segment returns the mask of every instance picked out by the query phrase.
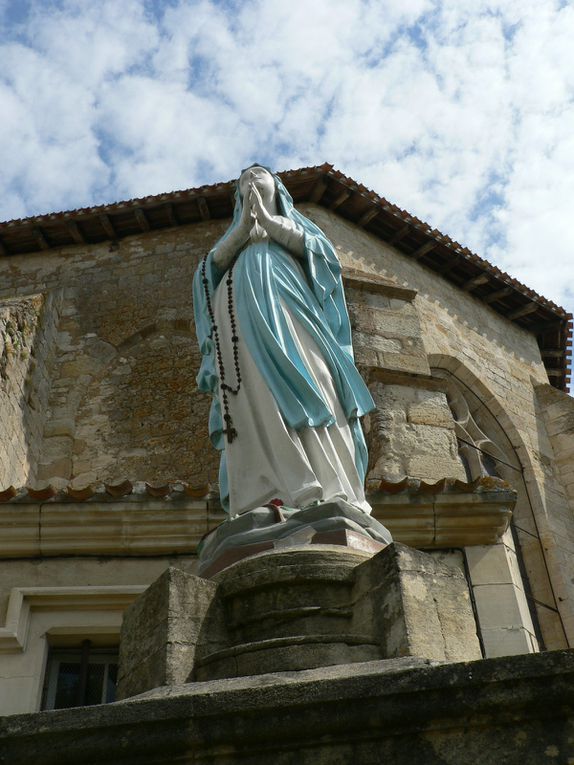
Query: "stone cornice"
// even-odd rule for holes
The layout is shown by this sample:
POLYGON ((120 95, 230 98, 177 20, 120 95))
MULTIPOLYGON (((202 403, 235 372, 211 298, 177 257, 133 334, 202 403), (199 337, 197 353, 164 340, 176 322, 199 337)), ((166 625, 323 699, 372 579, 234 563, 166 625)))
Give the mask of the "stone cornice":
POLYGON ((180 554, 194 554, 203 535, 227 518, 223 511, 211 512, 207 501, 197 502, 181 500, 168 504, 163 500, 134 495, 111 502, 93 501, 84 503, 66 502, 22 503, 1 507, 0 512, 1 558, 71 556, 156 556, 180 554))
POLYGON ((353 269, 343 269, 343 276, 345 287, 362 291, 381 294, 386 297, 405 301, 406 302, 412 302, 417 294, 417 290, 405 287, 378 275, 364 272, 360 272, 353 269))
MULTIPOLYGON (((83 501, 73 501, 66 492, 55 493, 50 499, 33 501, 29 493, 17 492, 14 498, 0 506, 0 557, 6 559, 37 557, 78 556, 145 556, 194 555, 202 536, 227 518, 215 498, 193 499, 181 490, 172 491, 168 483, 158 498, 146 493, 133 493, 117 497, 92 490, 83 501)), ((432 485, 412 478, 394 483, 381 481, 371 487, 370 499, 374 516, 390 530, 395 540, 419 548, 440 548, 495 543, 508 527, 517 495, 507 484, 498 479, 483 478, 470 484, 444 479, 432 485)))

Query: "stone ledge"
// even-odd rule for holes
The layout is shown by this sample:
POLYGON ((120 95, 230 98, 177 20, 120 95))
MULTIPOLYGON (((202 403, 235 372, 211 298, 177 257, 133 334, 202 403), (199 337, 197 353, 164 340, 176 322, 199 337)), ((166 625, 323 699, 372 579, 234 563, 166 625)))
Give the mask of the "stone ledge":
MULTIPOLYGON (((153 497, 148 493, 133 493, 115 497, 95 490, 84 500, 61 499, 61 492, 46 500, 32 500, 29 492, 22 490, 0 506, 0 559, 70 555, 105 555, 156 556, 178 554, 195 554, 201 538, 227 518, 215 499, 194 499, 180 490, 172 491, 169 484, 161 497, 153 497)), ((369 496, 373 509, 373 517, 387 527, 395 540, 414 547, 426 549, 491 544, 497 542, 508 527, 516 499, 516 493, 501 480, 485 478, 470 484, 446 479, 433 484, 407 478, 397 483, 373 482, 369 496)))
POLYGON ((475 501, 475 495, 463 495, 456 498, 449 498, 439 495, 425 500, 421 498, 414 499, 399 496, 385 497, 384 502, 371 497, 374 517, 387 527, 395 540, 416 548, 427 549, 435 549, 495 544, 501 539, 509 525, 515 500, 508 502, 494 496, 491 500, 485 497, 480 501, 475 501))
POLYGON ((166 506, 166 502, 142 497, 139 502, 132 497, 118 500, 112 503, 99 502, 54 504, 22 503, 0 507, 0 558, 40 557, 97 555, 154 556, 180 554, 194 554, 201 539, 208 530, 218 525, 227 517, 222 511, 211 513, 206 502, 184 502, 174 506, 166 506))
POLYGON ((404 287, 395 282, 385 278, 377 274, 358 271, 354 269, 346 268, 343 271, 343 280, 346 289, 355 289, 361 291, 365 291, 382 294, 386 297, 398 299, 407 302, 412 302, 418 293, 415 289, 404 287))
POLYGON ((378 382, 389 385, 395 385, 432 391, 445 392, 446 388, 444 381, 426 373, 391 369, 380 366, 372 366, 360 365, 361 370, 368 383, 371 384, 378 382))
POLYGON ((538 765, 542 762, 566 762, 573 757, 572 731, 574 712, 574 651, 555 652, 443 665, 412 659, 397 659, 199 683, 158 689, 117 704, 6 717, 0 720, 0 735, 4 760, 12 765, 89 765, 104 761, 110 765, 170 765, 175 761, 226 763, 242 760, 257 765, 265 763, 309 765, 319 762, 352 762, 358 765, 383 761, 403 765, 419 762, 429 765, 500 765, 538 765))

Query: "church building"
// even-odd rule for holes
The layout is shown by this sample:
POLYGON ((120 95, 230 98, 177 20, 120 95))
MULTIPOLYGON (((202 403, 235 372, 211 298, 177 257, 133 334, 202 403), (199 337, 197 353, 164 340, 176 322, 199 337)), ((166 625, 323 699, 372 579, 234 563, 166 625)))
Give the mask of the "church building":
POLYGON ((391 532, 394 543, 376 549, 349 533, 317 539, 294 565, 291 541, 200 580, 197 555, 205 535, 225 522, 218 482, 219 456, 208 439, 209 399, 195 384, 201 359, 194 327, 192 275, 231 222, 235 181, 100 206, 0 223, 0 716, 0 763, 267 763, 507 763, 574 762, 574 401, 569 394, 573 316, 458 243, 326 164, 279 173, 297 208, 326 233, 340 260, 357 367, 377 406, 361 421, 370 455, 365 486, 373 517, 391 532), (290 584, 271 596, 272 585, 290 584))

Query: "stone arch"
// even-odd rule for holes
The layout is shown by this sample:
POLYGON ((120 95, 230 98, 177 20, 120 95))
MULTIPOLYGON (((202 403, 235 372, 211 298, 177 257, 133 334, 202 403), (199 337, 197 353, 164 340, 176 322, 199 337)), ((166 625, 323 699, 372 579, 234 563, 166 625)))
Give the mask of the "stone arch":
POLYGON ((473 389, 473 385, 466 384, 449 371, 433 366, 432 371, 434 378, 440 378, 443 383, 448 402, 454 421, 459 455, 465 467, 468 482, 489 475, 501 477, 512 483, 515 475, 523 471, 515 450, 504 429, 473 389))
POLYGON ((44 439, 46 456, 43 479, 48 480, 73 480, 78 486, 95 481, 110 481, 120 477, 147 481, 184 480, 199 484, 216 480, 218 456, 209 444, 207 431, 209 398, 197 391, 195 380, 200 361, 200 356, 192 323, 185 319, 173 319, 146 325, 114 345, 93 335, 85 339, 82 352, 74 357, 75 382, 67 390, 64 418, 57 415, 48 425, 44 439))
POLYGON ((428 359, 431 371, 436 377, 436 370, 442 370, 450 374, 454 380, 469 390, 480 402, 482 406, 498 424, 508 444, 514 451, 522 469, 526 469, 530 462, 530 457, 523 438, 502 403, 486 384, 465 365, 459 359, 441 354, 429 354, 428 359))
POLYGON ((197 391, 195 380, 200 360, 196 340, 188 322, 175 321, 144 327, 119 344, 113 357, 87 385, 77 411, 71 477, 79 483, 115 480, 121 478, 154 481, 185 480, 198 485, 215 480, 217 472, 217 455, 209 444, 207 430, 209 399, 197 391))
MULTIPOLYGON (((518 494, 512 525, 513 542, 521 562, 531 608, 536 616, 544 644, 549 648, 559 648, 567 645, 564 621, 560 613, 559 587, 561 574, 559 562, 554 559, 552 546, 546 544, 549 532, 546 517, 547 509, 544 501, 545 487, 536 468, 531 446, 525 439, 503 404, 487 385, 457 358, 433 353, 429 357, 432 376, 443 379, 455 422, 462 420, 456 409, 458 402, 453 394, 454 389, 465 399, 466 411, 473 423, 466 433, 472 433, 471 444, 465 443, 458 447, 470 473, 469 478, 478 478, 477 470, 490 471, 482 458, 485 454, 495 462, 494 473, 511 483, 518 494), (478 459, 469 460, 467 456, 473 449, 482 454, 478 459)), ((457 435, 460 440, 462 434, 459 427, 457 435)))

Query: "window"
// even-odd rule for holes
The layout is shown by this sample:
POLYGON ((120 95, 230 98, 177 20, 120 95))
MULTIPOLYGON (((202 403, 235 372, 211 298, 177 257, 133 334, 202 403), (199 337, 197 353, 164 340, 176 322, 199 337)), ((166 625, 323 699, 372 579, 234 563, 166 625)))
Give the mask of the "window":
POLYGON ((93 647, 91 640, 84 640, 80 648, 50 648, 45 679, 42 709, 49 710, 114 702, 116 693, 118 654, 117 649, 93 647))

